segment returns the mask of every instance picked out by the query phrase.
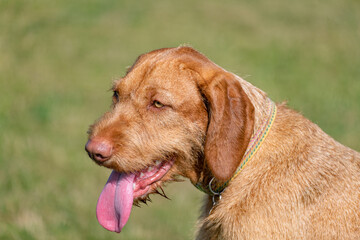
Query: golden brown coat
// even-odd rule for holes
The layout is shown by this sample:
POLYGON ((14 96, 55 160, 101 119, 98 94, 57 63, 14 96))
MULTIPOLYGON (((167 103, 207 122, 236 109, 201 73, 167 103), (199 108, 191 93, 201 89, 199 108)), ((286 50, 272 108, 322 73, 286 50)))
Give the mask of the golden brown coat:
MULTIPOLYGON (((111 159, 100 164, 121 172, 133 172, 146 168, 158 159, 175 158, 175 163, 168 173, 157 183, 156 187, 181 175, 189 179, 194 184, 202 180, 205 186, 213 176, 220 182, 224 182, 231 177, 238 166, 253 134, 259 129, 267 118, 267 97, 265 93, 239 77, 221 68, 190 47, 180 47, 169 49, 161 49, 140 56, 125 77, 115 82, 113 87, 114 93, 112 109, 90 128, 89 139, 111 144, 111 159)), ((222 197, 209 214, 212 204, 211 197, 206 196, 198 226, 197 239, 360 239, 360 154, 338 143, 321 130, 318 126, 283 104, 279 104, 275 121, 268 136, 254 157, 222 193, 222 197)))

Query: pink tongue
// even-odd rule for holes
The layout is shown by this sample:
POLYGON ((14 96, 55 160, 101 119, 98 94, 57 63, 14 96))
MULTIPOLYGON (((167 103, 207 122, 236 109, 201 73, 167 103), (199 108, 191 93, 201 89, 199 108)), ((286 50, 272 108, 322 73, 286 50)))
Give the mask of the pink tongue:
POLYGON ((126 223, 130 215, 131 210, 133 202, 133 185, 135 174, 126 174, 113 171, 110 176, 98 200, 96 212, 97 218, 99 222, 105 229, 119 233, 126 223))

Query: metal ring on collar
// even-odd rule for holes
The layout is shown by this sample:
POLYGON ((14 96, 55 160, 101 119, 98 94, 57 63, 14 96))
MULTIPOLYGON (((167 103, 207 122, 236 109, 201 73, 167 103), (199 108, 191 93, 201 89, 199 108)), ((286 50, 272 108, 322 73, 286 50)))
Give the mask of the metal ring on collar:
POLYGON ((214 179, 214 177, 210 180, 209 185, 209 187, 208 185, 210 192, 214 195, 219 195, 220 196, 223 191, 219 192, 217 192, 213 191, 212 187, 211 186, 214 179))

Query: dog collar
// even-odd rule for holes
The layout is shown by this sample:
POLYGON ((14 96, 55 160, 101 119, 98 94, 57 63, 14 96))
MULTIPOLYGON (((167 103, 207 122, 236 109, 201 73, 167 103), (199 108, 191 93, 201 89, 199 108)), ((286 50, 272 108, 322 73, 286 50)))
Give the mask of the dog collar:
MULTIPOLYGON (((277 108, 274 102, 269 99, 268 118, 264 124, 263 124, 261 129, 256 132, 251 138, 249 144, 245 153, 243 157, 240 165, 237 169, 232 177, 224 183, 220 185, 214 184, 213 182, 215 178, 214 177, 210 180, 209 184, 205 188, 201 181, 193 185, 203 192, 211 196, 217 196, 221 199, 221 194, 232 180, 240 173, 245 166, 253 157, 261 146, 265 140, 274 122, 277 112, 277 108)), ((214 198, 213 201, 214 203, 214 198)))

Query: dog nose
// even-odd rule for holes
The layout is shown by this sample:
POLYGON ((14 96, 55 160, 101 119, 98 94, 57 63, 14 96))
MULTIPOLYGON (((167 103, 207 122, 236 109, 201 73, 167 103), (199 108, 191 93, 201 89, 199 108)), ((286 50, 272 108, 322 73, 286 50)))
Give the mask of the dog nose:
POLYGON ((108 141, 104 139, 98 138, 93 138, 95 139, 90 139, 86 144, 85 149, 87 152, 90 158, 91 158, 96 161, 100 162, 104 162, 110 159, 112 155, 112 144, 108 141))

